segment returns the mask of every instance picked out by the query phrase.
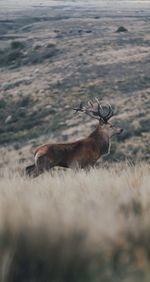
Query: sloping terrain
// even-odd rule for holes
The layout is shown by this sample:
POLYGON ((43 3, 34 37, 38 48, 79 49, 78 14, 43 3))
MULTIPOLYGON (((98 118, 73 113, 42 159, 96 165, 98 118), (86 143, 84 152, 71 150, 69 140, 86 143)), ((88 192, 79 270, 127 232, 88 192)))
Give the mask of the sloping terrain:
POLYGON ((150 225, 149 221, 150 213, 150 169, 149 165, 150 147, 150 50, 149 46, 150 34, 149 2, 115 1, 97 1, 89 2, 36 0, 24 1, 10 1, 0 0, 0 7, 0 196, 0 282, 44 282, 48 281, 63 282, 100 282, 150 282, 150 225), (57 168, 34 179, 25 177, 23 171, 25 165, 33 161, 33 153, 37 145, 48 142, 65 142, 87 136, 96 127, 96 122, 87 116, 75 114, 71 108, 81 101, 86 102, 95 97, 110 102, 115 110, 112 122, 124 128, 123 134, 112 140, 111 152, 101 160, 97 167, 84 171, 63 170, 57 168))
POLYGON ((149 134, 150 102, 150 54, 149 43, 150 37, 149 33, 150 23, 148 10, 144 8, 137 10, 136 5, 131 9, 126 5, 121 4, 115 8, 109 1, 109 5, 95 5, 67 4, 34 6, 30 9, 16 10, 1 13, 0 41, 0 126, 1 164, 16 160, 23 162, 32 158, 32 153, 38 144, 49 142, 74 140, 85 136, 93 129, 95 122, 84 115, 80 116, 75 116, 71 108, 81 100, 86 102, 95 97, 108 101, 113 105, 115 113, 114 122, 119 124, 125 129, 123 135, 117 140, 113 140, 111 153, 107 158, 115 161, 127 159, 133 161, 149 159, 150 138, 149 134), (128 32, 116 32, 119 26, 124 26, 128 32))

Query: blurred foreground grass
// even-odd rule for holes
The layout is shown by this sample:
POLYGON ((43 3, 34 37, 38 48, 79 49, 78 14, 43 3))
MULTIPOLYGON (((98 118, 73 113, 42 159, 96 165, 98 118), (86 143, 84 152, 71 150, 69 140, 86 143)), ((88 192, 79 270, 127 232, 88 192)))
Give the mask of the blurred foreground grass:
POLYGON ((149 242, 150 234, 150 225, 149 221, 150 213, 150 169, 148 165, 143 163, 135 166, 130 166, 126 164, 114 165, 108 169, 105 168, 93 169, 87 172, 83 171, 77 172, 69 171, 53 171, 52 174, 46 174, 36 179, 30 180, 19 174, 7 169, 1 170, 0 186, 0 281, 24 281, 40 282, 47 281, 124 281, 149 281, 150 277, 150 246, 149 242))

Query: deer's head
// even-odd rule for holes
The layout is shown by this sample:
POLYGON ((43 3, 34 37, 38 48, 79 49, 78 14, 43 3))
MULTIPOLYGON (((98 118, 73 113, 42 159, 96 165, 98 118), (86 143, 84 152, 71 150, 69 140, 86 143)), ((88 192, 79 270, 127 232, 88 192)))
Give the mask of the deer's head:
POLYGON ((80 105, 73 109, 77 112, 82 112, 99 121, 99 130, 104 132, 110 137, 119 134, 123 131, 123 129, 110 123, 110 119, 113 115, 113 111, 111 105, 108 103, 100 103, 100 101, 96 98, 95 97, 95 102, 89 101, 88 102, 87 106, 84 106, 83 103, 80 103, 80 105))

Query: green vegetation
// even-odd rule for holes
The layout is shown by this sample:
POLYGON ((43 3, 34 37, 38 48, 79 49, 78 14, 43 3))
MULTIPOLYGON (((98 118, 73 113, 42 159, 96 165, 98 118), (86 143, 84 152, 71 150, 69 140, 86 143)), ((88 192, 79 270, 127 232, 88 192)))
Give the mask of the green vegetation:
POLYGON ((6 67, 17 68, 21 66, 28 65, 32 65, 36 64, 41 63, 45 60, 53 58, 58 53, 58 49, 57 49, 55 44, 49 44, 46 46, 39 45, 39 47, 34 49, 31 42, 13 41, 12 41, 9 47, 3 48, 5 49, 0 49, 0 67, 6 67))
POLYGON ((33 111, 34 102, 30 96, 26 96, 20 98, 15 101, 10 98, 6 100, 0 100, 0 107, 1 109, 0 114, 0 118, 2 122, 0 129, 0 144, 7 145, 13 142, 23 142, 33 138, 38 137, 47 132, 51 130, 56 130, 63 126, 63 124, 60 124, 60 117, 56 114, 54 117, 54 110, 50 108, 45 109, 45 108, 41 109, 35 108, 33 111), (43 120, 50 115, 51 123, 49 120, 45 121, 43 120), (44 128, 43 126, 44 123, 44 128))
POLYGON ((44 17, 40 9, 29 14, 24 10, 24 16, 20 18, 14 16, 13 22, 4 21, 2 32, 2 43, 0 53, 0 62, 2 81, 0 103, 0 145, 4 147, 20 143, 23 152, 24 146, 32 143, 35 137, 36 143, 45 142, 60 142, 74 140, 87 135, 93 129, 90 125, 93 121, 84 116, 76 118, 71 108, 81 101, 85 102, 96 97, 112 104, 115 111, 114 124, 120 125, 124 130, 123 134, 112 140, 111 154, 105 157, 106 160, 118 162, 127 159, 135 162, 141 160, 148 160, 150 155, 149 134, 149 94, 150 82, 149 78, 150 66, 148 58, 149 54, 149 42, 146 34, 149 29, 146 10, 142 10, 137 13, 133 8, 133 16, 128 18, 129 11, 127 7, 119 6, 123 13, 118 13, 118 17, 114 17, 112 10, 105 19, 100 6, 90 8, 86 4, 82 10, 75 5, 69 7, 70 11, 63 7, 43 8, 44 17), (131 32, 122 32, 127 29, 131 32), (117 28, 120 33, 116 32, 117 28))
POLYGON ((116 32, 120 33, 121 32, 127 32, 128 31, 124 26, 120 26, 117 30, 116 32))

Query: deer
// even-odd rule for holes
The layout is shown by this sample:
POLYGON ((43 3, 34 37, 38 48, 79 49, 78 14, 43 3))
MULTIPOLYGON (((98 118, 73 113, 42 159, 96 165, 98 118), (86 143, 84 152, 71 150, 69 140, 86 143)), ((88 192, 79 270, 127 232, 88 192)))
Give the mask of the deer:
POLYGON ((80 169, 78 168, 85 169, 94 166, 98 160, 101 156, 109 153, 111 144, 110 140, 112 136, 117 135, 122 133, 123 129, 112 124, 109 121, 113 114, 112 106, 108 103, 101 103, 96 97, 94 102, 88 100, 87 106, 84 106, 82 102, 76 107, 72 109, 77 113, 79 112, 83 113, 99 121, 94 131, 91 132, 90 135, 85 138, 73 142, 67 143, 55 143, 45 144, 39 147, 35 150, 34 159, 34 164, 26 167, 26 175, 35 177, 41 174, 46 171, 50 170, 56 166, 65 168, 80 169))

